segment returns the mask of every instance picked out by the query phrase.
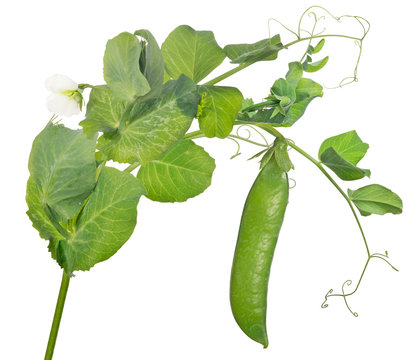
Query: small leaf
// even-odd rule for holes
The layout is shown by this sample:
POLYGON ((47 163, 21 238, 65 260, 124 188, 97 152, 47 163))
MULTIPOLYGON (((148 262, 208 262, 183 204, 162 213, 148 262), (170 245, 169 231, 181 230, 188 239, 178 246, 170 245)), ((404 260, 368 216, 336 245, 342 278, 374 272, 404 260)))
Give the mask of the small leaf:
POLYGON ((313 50, 313 54, 315 54, 321 51, 325 43, 325 39, 321 39, 318 43, 313 50))
POLYGON ((277 163, 281 170, 282 170, 287 173, 288 172, 292 169, 294 169, 294 166, 290 160, 287 148, 287 143, 279 138, 278 137, 275 141, 275 150, 274 155, 277 163))
POLYGON ((371 184, 353 191, 353 190, 348 189, 348 195, 350 199, 360 211, 361 215, 366 216, 373 214, 383 215, 387 213, 400 214, 402 211, 402 201, 399 196, 384 186, 376 184, 371 184))
MULTIPOLYGON (((35 197, 39 197, 41 204, 52 209, 56 218, 61 221, 72 219, 79 211, 83 202, 88 196, 94 187, 96 174, 95 151, 95 138, 89 140, 81 130, 72 130, 61 125, 54 125, 50 123, 45 128, 34 140, 28 164, 31 181, 36 184, 38 193, 35 197)), ((29 189, 35 188, 32 184, 29 189)))
POLYGON ((286 80, 295 88, 296 88, 298 83, 302 77, 303 75, 303 70, 302 66, 300 62, 292 62, 290 63, 289 64, 289 70, 286 75, 286 80))
POLYGON ((357 165, 360 160, 364 157, 369 147, 368 144, 363 142, 357 134, 356 131, 353 130, 348 132, 337 135, 324 140, 320 147, 318 155, 320 159, 323 152, 330 147, 333 147, 338 154, 353 165, 357 165))
POLYGON ((112 136, 108 136, 104 135, 98 139, 98 147, 108 158, 119 162, 132 163, 137 161, 142 164, 155 159, 177 142, 186 132, 189 128, 193 119, 196 114, 198 105, 200 100, 200 95, 196 93, 196 86, 193 81, 184 75, 181 75, 179 79, 166 82, 162 89, 161 94, 156 98, 136 102, 128 114, 127 125, 112 136))
POLYGON ((44 209, 43 202, 43 198, 42 191, 34 181, 32 177, 30 177, 27 183, 26 196, 26 200, 28 207, 27 215, 28 215, 31 221, 33 226, 39 233, 40 237, 51 242, 49 244, 49 249, 53 257, 55 258, 55 246, 58 242, 64 238, 62 234, 56 229, 52 220, 47 214, 44 209))
POLYGON ((317 83, 310 79, 305 78, 301 78, 298 83, 296 89, 296 102, 292 105, 290 110, 291 114, 291 120, 285 123, 283 126, 290 126, 294 124, 297 120, 303 116, 307 107, 314 98, 323 96, 323 89, 321 85, 317 83))
POLYGON ((165 66, 163 56, 161 50, 154 37, 149 30, 141 29, 135 32, 134 35, 140 36, 143 40, 141 44, 142 44, 142 49, 140 59, 140 67, 141 71, 147 80, 151 89, 151 92, 155 92, 159 90, 163 83, 164 79, 164 70, 165 66))
POLYGON ((212 31, 195 31, 192 27, 185 25, 181 25, 171 32, 162 45, 162 51, 164 58, 167 73, 174 79, 178 78, 182 73, 190 78, 196 83, 203 79, 224 61, 225 55, 224 51, 220 48, 215 39, 212 31))
POLYGON ((120 121, 126 105, 126 101, 114 97, 112 90, 105 86, 96 86, 98 87, 93 87, 90 93, 89 101, 87 106, 85 119, 79 123, 83 128, 84 133, 91 137, 92 137, 99 131, 106 133, 115 131, 119 127, 120 121))
POLYGON ((181 140, 156 160, 153 160, 143 165, 138 172, 137 176, 143 183, 147 191, 147 197, 154 201, 167 202, 182 202, 203 192, 210 184, 215 165, 214 161, 203 148, 197 145, 192 140, 181 140))
POLYGON ((364 169, 359 168, 354 165, 342 157, 333 147, 329 147, 321 154, 320 159, 322 163, 331 169, 340 179, 348 181, 360 179, 366 176, 370 178, 370 170, 364 169))
POLYGON ((69 274, 76 270, 88 270, 97 263, 106 260, 116 253, 125 242, 130 238, 136 224, 137 214, 137 205, 140 197, 145 191, 140 181, 130 174, 122 172, 114 168, 105 167, 100 174, 98 182, 94 190, 78 218, 74 232, 66 239, 58 241, 56 253, 58 262, 65 270, 69 274))
POLYGON ((205 136, 210 138, 214 137, 223 138, 227 137, 233 128, 233 124, 235 120, 242 103, 243 97, 241 93, 238 89, 233 87, 213 86, 201 86, 198 91, 202 94, 206 94, 202 98, 199 115, 197 115, 199 122, 200 129, 204 132, 205 136))
POLYGON ((142 48, 140 43, 136 36, 127 32, 123 32, 107 42, 106 48, 103 60, 104 62, 104 78, 109 88, 113 90, 115 96, 124 100, 131 100, 138 96, 142 96, 146 94, 151 90, 148 82, 144 75, 140 72, 139 62, 142 48))
POLYGON ((232 60, 231 62, 235 64, 245 63, 249 62, 251 63, 259 61, 267 61, 276 59, 280 50, 284 48, 284 46, 281 42, 280 35, 276 35, 271 38, 261 40, 255 43, 249 44, 233 44, 225 46, 224 49, 227 57, 232 60))
POLYGON ((326 56, 326 57, 318 61, 310 63, 307 62, 306 65, 303 66, 304 71, 311 73, 311 72, 315 72, 323 68, 327 63, 329 59, 329 56, 326 56))

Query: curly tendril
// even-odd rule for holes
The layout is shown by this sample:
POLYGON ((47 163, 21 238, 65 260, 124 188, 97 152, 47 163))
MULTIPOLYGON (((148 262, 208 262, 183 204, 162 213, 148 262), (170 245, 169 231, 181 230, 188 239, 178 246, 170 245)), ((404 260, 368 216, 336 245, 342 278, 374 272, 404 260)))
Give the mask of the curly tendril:
POLYGON ((232 134, 229 134, 227 138, 233 141, 237 144, 237 149, 236 153, 230 158, 232 159, 236 157, 241 154, 240 151, 240 143, 237 141, 239 140, 251 143, 255 145, 261 146, 267 148, 271 146, 263 134, 257 129, 251 125, 247 124, 243 124, 245 125, 240 125, 236 130, 236 135, 232 134), (261 143, 251 140, 252 134, 251 130, 255 131, 261 138, 262 139, 264 143, 261 143), (246 131, 246 134, 242 135, 241 133, 242 129, 246 131))
POLYGON ((268 21, 268 30, 269 38, 271 38, 271 28, 270 24, 272 21, 277 23, 296 37, 296 40, 286 45, 287 47, 304 40, 309 40, 307 48, 300 62, 306 57, 309 46, 312 40, 317 38, 332 37, 341 37, 355 40, 355 44, 359 47, 359 50, 355 66, 353 71, 353 75, 342 79, 337 86, 332 87, 324 86, 327 89, 332 89, 341 88, 354 82, 358 82, 358 68, 362 52, 362 47, 363 41, 370 29, 370 24, 368 20, 360 16, 350 15, 346 15, 336 16, 325 8, 321 6, 309 6, 301 15, 297 27, 297 31, 293 30, 275 18, 270 18, 268 21), (351 18, 358 22, 362 30, 362 34, 358 37, 350 36, 342 34, 325 34, 327 29, 324 27, 316 32, 318 23, 323 20, 327 20, 327 18, 331 18, 340 23, 346 18, 351 18), (310 30, 303 28, 303 21, 306 16, 314 18, 312 29, 310 30), (324 14, 318 17, 316 11, 323 11, 324 14), (306 36, 303 36, 304 32, 306 36))
POLYGON ((386 258, 388 258, 388 254, 386 250, 385 254, 376 253, 369 255, 362 272, 357 284, 354 290, 350 292, 346 293, 345 288, 346 286, 349 287, 352 285, 352 280, 346 280, 342 285, 342 293, 333 293, 333 289, 331 289, 326 293, 324 302, 321 304, 321 308, 326 308, 330 305, 327 302, 329 297, 333 297, 334 296, 343 298, 346 306, 353 316, 357 317, 360 315, 351 309, 348 302, 347 297, 355 294, 359 287, 365 273, 370 260, 373 258, 377 258, 382 260, 386 262, 393 270, 398 271, 398 269, 393 266, 386 258))

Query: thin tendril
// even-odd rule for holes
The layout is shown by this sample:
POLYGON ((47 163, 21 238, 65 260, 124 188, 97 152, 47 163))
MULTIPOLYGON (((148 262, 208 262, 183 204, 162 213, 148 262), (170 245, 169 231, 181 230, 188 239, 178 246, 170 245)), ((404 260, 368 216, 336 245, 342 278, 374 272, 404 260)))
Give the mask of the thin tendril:
POLYGON ((241 155, 240 148, 240 144, 237 140, 230 136, 227 137, 227 138, 233 141, 237 146, 237 150, 235 154, 230 157, 230 159, 233 159, 238 156, 241 155))
POLYGON ((291 178, 288 178, 290 179, 288 180, 293 182, 293 185, 289 186, 289 189, 291 189, 295 188, 297 184, 295 179, 291 178))
POLYGON ((270 18, 269 20, 268 18, 268 30, 269 38, 271 38, 270 23, 271 21, 275 21, 276 22, 288 31, 295 35, 298 39, 300 39, 299 38, 296 32, 292 30, 286 26, 281 22, 278 20, 274 18, 270 18))
POLYGON ((312 30, 310 34, 311 39, 309 40, 308 45, 305 52, 302 57, 300 61, 299 62, 301 63, 307 55, 308 54, 308 50, 311 44, 313 36, 314 36, 315 29, 317 25, 319 18, 318 20, 317 16, 315 12, 312 12, 308 13, 308 16, 313 16, 314 18, 314 24, 312 30))
POLYGON ((301 40, 301 32, 307 33, 311 38, 308 46, 306 51, 301 60, 302 61, 306 55, 308 48, 311 43, 312 39, 318 36, 322 37, 322 34, 326 31, 325 27, 320 33, 315 34, 315 29, 318 21, 326 17, 322 15, 318 19, 314 11, 309 11, 312 9, 320 9, 323 11, 340 24, 344 18, 349 18, 353 19, 357 21, 361 27, 363 31, 363 35, 359 38, 354 38, 357 42, 357 46, 359 47, 359 52, 353 73, 353 76, 349 76, 344 78, 340 81, 339 85, 333 87, 323 86, 327 89, 331 89, 342 88, 342 87, 358 81, 358 68, 362 52, 362 43, 370 29, 370 22, 366 19, 362 17, 353 15, 343 15, 338 17, 334 15, 322 6, 311 6, 303 12, 300 18, 298 25, 298 33, 295 34, 298 40, 301 40), (306 14, 314 17, 314 23, 313 28, 311 32, 302 28, 302 23, 303 19, 306 14))
MULTIPOLYGON (((244 125, 240 125, 236 130, 236 135, 243 139, 248 140, 251 138, 252 134, 250 130, 252 130, 256 132, 263 140, 265 142, 261 146, 269 147, 270 145, 269 143, 263 134, 257 129, 253 126, 248 124, 242 124, 244 125), (246 137, 241 135, 240 132, 242 129, 243 127, 246 132, 247 132, 247 136, 246 137)), ((255 143, 258 144, 260 143, 255 143)))
POLYGON ((385 256, 385 254, 376 253, 369 255, 362 272, 357 284, 354 290, 348 293, 345 293, 344 286, 351 286, 353 280, 347 280, 343 283, 342 288, 342 294, 337 293, 333 293, 333 289, 331 289, 326 293, 324 302, 320 305, 323 308, 329 307, 327 302, 329 297, 338 296, 343 297, 345 304, 350 312, 356 317, 358 317, 358 313, 351 310, 347 300, 347 297, 356 293, 361 283, 363 277, 365 273, 370 260, 373 258, 377 258, 382 260, 386 262, 390 267, 396 271, 399 270, 393 266, 386 258, 388 258, 387 251, 385 256))

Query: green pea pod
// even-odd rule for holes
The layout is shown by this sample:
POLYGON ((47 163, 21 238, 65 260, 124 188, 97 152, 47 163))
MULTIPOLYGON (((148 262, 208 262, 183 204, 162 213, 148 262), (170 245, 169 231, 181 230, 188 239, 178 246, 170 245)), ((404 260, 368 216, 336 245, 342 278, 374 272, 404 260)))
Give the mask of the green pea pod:
POLYGON ((255 341, 261 343, 265 349, 268 345, 266 325, 267 294, 270 269, 275 248, 288 201, 288 194, 289 190, 287 173, 280 168, 273 156, 263 168, 257 177, 249 193, 244 206, 233 262, 230 287, 230 298, 232 311, 236 321, 245 334, 255 341))

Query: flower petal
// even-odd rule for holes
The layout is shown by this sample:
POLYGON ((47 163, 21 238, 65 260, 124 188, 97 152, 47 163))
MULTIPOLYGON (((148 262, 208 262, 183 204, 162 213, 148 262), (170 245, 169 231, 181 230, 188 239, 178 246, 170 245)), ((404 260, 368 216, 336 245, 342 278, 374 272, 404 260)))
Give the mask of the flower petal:
POLYGON ((59 74, 55 74, 47 78, 45 82, 45 87, 50 91, 56 93, 60 93, 67 90, 74 90, 78 89, 78 84, 68 77, 64 75, 59 74))
POLYGON ((72 98, 66 96, 61 94, 52 94, 48 96, 46 103, 47 107, 52 113, 60 115, 69 116, 75 115, 80 113, 80 107, 77 101, 72 98))

